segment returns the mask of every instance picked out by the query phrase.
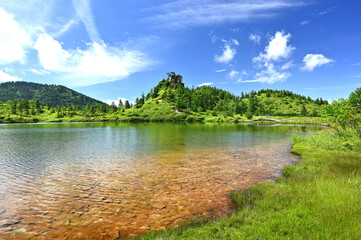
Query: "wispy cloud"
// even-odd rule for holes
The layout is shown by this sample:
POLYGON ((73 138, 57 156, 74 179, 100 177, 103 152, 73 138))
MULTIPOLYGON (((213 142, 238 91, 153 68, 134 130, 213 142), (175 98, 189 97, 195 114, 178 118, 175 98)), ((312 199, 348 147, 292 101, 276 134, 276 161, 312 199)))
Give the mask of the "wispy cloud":
MULTIPOLYGON (((49 75, 49 79, 56 82, 70 86, 86 86, 106 82, 118 80, 128 76, 133 73, 143 71, 155 62, 150 61, 145 53, 125 47, 115 47, 107 45, 100 37, 97 29, 89 0, 79 0, 73 1, 74 12, 70 11, 66 17, 59 15, 59 11, 54 12, 55 6, 55 0, 44 1, 40 0, 30 0, 25 5, 23 1, 8 1, 0 0, 0 13, 0 65, 9 65, 15 63, 28 64, 23 74, 30 73, 40 75, 49 75), (70 30, 73 25, 83 22, 91 41, 82 46, 78 46, 73 49, 65 49, 61 43, 55 39, 70 30), (39 63, 31 62, 27 62, 29 52, 35 50, 38 54, 39 63), (38 68, 39 64, 42 68, 38 68)), ((1 71, 1 81, 15 81, 21 78, 9 75, 9 73, 1 71)))
POLYGON ((79 17, 85 26, 85 27, 92 42, 95 42, 100 43, 101 41, 94 19, 90 3, 90 0, 72 0, 73 5, 79 17))
POLYGON ((44 31, 48 32, 51 36, 59 34, 56 37, 60 37, 59 32, 63 29, 62 33, 65 33, 66 27, 72 17, 70 17, 63 13, 63 11, 56 11, 63 7, 58 5, 60 5, 58 0, 27 0, 25 4, 24 1, 20 0, 0 0, 0 6, 13 15, 21 27, 30 35, 32 40, 36 39, 38 34, 44 31))
POLYGON ((299 24, 302 26, 304 26, 310 23, 310 21, 308 20, 303 20, 305 21, 301 21, 299 24))
POLYGON ((317 67, 330 63, 334 62, 334 60, 327 58, 324 55, 320 54, 308 54, 303 58, 304 65, 301 69, 301 70, 308 71, 312 71, 317 67))
POLYGON ((256 33, 253 33, 249 35, 249 40, 252 41, 257 44, 260 44, 261 40, 261 36, 260 35, 256 33))
POLYGON ((350 85, 346 86, 337 86, 323 87, 309 88, 305 88, 305 90, 310 91, 314 91, 329 90, 347 89, 356 87, 356 85, 350 85))
POLYGON ((229 73, 229 77, 232 79, 240 75, 240 72, 233 70, 229 73))
POLYGON ((198 87, 205 86, 213 85, 215 83, 207 82, 205 83, 204 83, 197 85, 198 87))
POLYGON ((337 9, 335 8, 337 7, 334 7, 330 8, 326 10, 317 12, 316 14, 320 16, 322 16, 326 15, 331 12, 337 9))
POLYGON ((13 82, 22 80, 21 78, 17 76, 13 76, 7 73, 0 69, 0 82, 13 82))
POLYGON ((62 36, 62 35, 71 29, 71 27, 79 23, 79 19, 77 18, 72 18, 74 19, 70 19, 65 25, 61 27, 61 29, 57 31, 52 34, 51 35, 55 38, 62 36))
POLYGON ((281 70, 287 70, 291 68, 295 67, 295 64, 293 64, 293 61, 288 61, 290 62, 287 62, 281 66, 281 70))
POLYGON ((128 76, 132 73, 143 70, 150 66, 152 63, 144 53, 110 47, 103 43, 101 44, 95 42, 88 44, 88 48, 85 50, 78 49, 74 50, 65 50, 59 42, 46 34, 41 34, 35 44, 34 48, 38 51, 38 57, 41 64, 45 70, 55 73, 60 74, 59 79, 60 79, 70 86, 85 86, 112 81, 118 80, 128 76))
POLYGON ((272 0, 266 1, 262 0, 246 1, 235 0, 227 1, 211 0, 207 1, 203 0, 176 0, 148 10, 150 10, 157 13, 153 16, 149 17, 143 20, 153 23, 155 26, 160 27, 176 28, 183 27, 200 26, 214 24, 218 24, 226 22, 244 22, 259 18, 267 18, 272 17, 278 14, 279 10, 306 5, 300 1, 272 0))
POLYGON ((360 66, 361 65, 361 61, 360 63, 356 63, 350 65, 352 66, 360 66))
POLYGON ((221 70, 217 70, 214 72, 218 73, 226 71, 228 69, 219 69, 221 70))
POLYGON ((29 70, 34 74, 39 75, 47 75, 51 72, 41 69, 38 70, 33 68, 34 69, 29 70))

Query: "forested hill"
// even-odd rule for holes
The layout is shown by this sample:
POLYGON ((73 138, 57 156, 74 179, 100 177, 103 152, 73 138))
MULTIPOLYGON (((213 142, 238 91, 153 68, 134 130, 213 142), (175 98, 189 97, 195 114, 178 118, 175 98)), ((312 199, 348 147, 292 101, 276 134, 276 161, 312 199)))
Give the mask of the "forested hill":
POLYGON ((34 83, 26 82, 6 82, 0 84, 0 101, 4 102, 11 101, 16 102, 34 100, 34 101, 39 100, 41 105, 59 106, 63 106, 78 105, 83 107, 87 105, 94 105, 105 104, 98 100, 92 98, 63 86, 59 85, 51 85, 34 83))
POLYGON ((314 100, 309 97, 299 95, 286 90, 273 90, 267 89, 256 92, 254 91, 247 93, 240 92, 238 96, 231 93, 214 87, 206 86, 191 88, 185 87, 182 81, 182 76, 172 72, 168 74, 168 78, 163 80, 146 95, 143 94, 141 98, 135 100, 135 107, 139 109, 149 100, 156 100, 165 102, 173 105, 180 112, 208 113, 212 114, 221 113, 226 116, 242 115, 255 116, 269 115, 272 116, 320 116, 323 111, 325 105, 329 103, 321 98, 314 100))

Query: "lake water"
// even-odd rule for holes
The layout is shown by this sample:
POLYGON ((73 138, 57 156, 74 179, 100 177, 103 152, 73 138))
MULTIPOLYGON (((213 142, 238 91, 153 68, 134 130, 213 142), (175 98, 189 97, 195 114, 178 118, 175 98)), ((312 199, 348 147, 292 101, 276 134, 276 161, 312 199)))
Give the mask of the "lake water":
POLYGON ((126 238, 144 233, 150 230, 159 230, 180 225, 199 218, 214 218, 233 209, 229 195, 232 190, 243 189, 260 182, 272 180, 279 176, 283 167, 296 162, 298 158, 290 153, 290 130, 307 130, 299 126, 262 126, 229 124, 182 124, 158 123, 137 124, 115 123, 65 123, 61 124, 26 124, 0 125, 0 238, 21 239, 81 239, 85 238, 104 239, 126 238))

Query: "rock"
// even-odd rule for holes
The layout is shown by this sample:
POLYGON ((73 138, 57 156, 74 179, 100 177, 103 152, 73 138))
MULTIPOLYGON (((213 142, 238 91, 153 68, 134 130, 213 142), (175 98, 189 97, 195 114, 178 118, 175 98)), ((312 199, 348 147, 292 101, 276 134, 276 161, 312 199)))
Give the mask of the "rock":
POLYGON ((169 186, 169 189, 174 190, 181 190, 182 188, 183 187, 179 186, 175 185, 177 186, 169 186))
POLYGON ((12 231, 18 233, 23 233, 27 232, 27 229, 23 228, 19 228, 15 230, 12 231))
POLYGON ((6 211, 6 209, 0 208, 0 215, 4 214, 6 211))
POLYGON ((157 204, 153 204, 153 207, 157 209, 165 209, 167 206, 165 204, 161 203, 155 203, 157 204))
POLYGON ((5 228, 11 226, 13 226, 21 222, 19 221, 14 221, 12 222, 7 222, 1 225, 0 224, 0 228, 5 228))

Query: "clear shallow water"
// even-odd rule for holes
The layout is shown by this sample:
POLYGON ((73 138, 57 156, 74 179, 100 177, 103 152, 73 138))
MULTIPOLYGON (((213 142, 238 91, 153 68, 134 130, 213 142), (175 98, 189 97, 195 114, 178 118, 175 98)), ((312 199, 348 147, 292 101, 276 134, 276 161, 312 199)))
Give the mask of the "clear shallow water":
POLYGON ((215 217, 232 209, 232 203, 227 196, 232 190, 246 188, 254 184, 278 177, 283 166, 297 162, 297 157, 290 154, 289 132, 296 129, 305 131, 305 127, 295 126, 269 126, 202 124, 174 124, 76 123, 64 124, 32 124, 0 125, 0 237, 21 239, 28 238, 38 239, 79 238, 93 237, 105 239, 126 238, 144 233, 149 230, 157 230, 182 224, 192 219, 201 217, 208 218, 215 217))

